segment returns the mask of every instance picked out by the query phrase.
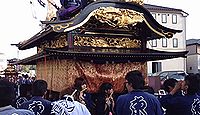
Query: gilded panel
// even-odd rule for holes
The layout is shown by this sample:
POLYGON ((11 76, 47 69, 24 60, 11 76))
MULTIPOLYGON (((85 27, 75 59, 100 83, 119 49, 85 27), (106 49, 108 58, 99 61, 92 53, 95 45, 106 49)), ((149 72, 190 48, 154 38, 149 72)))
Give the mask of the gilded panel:
POLYGON ((62 48, 68 46, 67 37, 66 35, 60 35, 54 38, 56 39, 53 40, 49 40, 51 41, 46 40, 40 44, 40 46, 38 48, 38 52, 44 51, 42 50, 45 48, 62 48))
POLYGON ((122 0, 122 1, 135 3, 141 5, 145 4, 144 3, 144 0, 122 0))
POLYGON ((113 27, 117 27, 128 28, 128 25, 132 25, 133 26, 140 22, 140 23, 143 22, 144 18, 143 14, 136 11, 127 9, 123 9, 111 7, 101 7, 95 11, 93 15, 94 17, 102 23, 106 23, 111 26, 113 27))
POLYGON ((118 38, 104 37, 100 37, 84 36, 74 36, 74 46, 83 46, 98 47, 108 47, 123 48, 141 48, 141 41, 136 39, 126 38, 118 38))

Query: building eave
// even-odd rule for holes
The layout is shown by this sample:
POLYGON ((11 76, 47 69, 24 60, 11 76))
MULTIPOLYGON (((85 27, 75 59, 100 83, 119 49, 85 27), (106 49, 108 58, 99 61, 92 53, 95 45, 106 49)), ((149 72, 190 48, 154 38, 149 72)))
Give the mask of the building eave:
POLYGON ((51 27, 47 27, 43 29, 39 32, 29 39, 19 43, 18 44, 17 46, 19 50, 23 50, 35 47, 36 45, 40 43, 40 41, 46 38, 51 34, 55 34, 57 33, 53 31, 51 27))
POLYGON ((78 52, 62 50, 50 49, 46 49, 46 50, 42 52, 37 54, 21 60, 15 63, 15 64, 34 65, 36 64, 38 60, 52 59, 58 58, 61 59, 71 59, 76 60, 87 61, 95 63, 107 63, 105 62, 113 63, 117 63, 136 62, 142 62, 151 61, 168 59, 181 57, 185 58, 187 51, 177 52, 172 52, 158 51, 150 49, 147 49, 146 52, 142 52, 138 53, 139 52, 133 53, 118 53, 100 52, 78 52))

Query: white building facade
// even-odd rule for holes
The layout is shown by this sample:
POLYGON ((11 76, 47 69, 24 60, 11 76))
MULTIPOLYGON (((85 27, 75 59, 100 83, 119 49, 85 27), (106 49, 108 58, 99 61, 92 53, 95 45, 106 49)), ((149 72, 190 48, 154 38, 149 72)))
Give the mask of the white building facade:
POLYGON ((187 73, 200 73, 200 39, 189 39, 188 41, 187 39, 186 46, 187 51, 189 51, 187 55, 187 62, 186 60, 187 64, 186 62, 187 68, 187 73))
MULTIPOLYGON (((169 38, 164 38, 148 41, 147 46, 148 48, 163 51, 169 51, 173 52, 180 51, 186 51, 186 18, 188 15, 188 14, 180 9, 177 9, 159 6, 146 4, 146 5, 143 6, 148 9, 151 13, 154 18, 155 18, 157 22, 166 27, 171 28, 178 30, 182 30, 182 32, 174 35, 173 38, 167 39, 169 38)), ((159 60, 155 61, 151 61, 147 63, 148 67, 148 74, 150 75, 157 72, 162 71, 174 71, 181 70, 186 71, 186 58, 173 58, 175 59, 159 60)))

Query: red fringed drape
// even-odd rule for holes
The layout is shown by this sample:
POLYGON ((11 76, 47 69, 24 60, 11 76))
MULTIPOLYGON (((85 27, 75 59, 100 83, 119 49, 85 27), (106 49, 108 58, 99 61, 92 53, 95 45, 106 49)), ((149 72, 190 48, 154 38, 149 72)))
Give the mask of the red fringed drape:
POLYGON ((38 62, 37 65, 37 79, 43 79, 47 81, 48 83, 48 88, 51 90, 60 92, 72 86, 74 82, 75 78, 79 77, 80 76, 84 76, 88 83, 88 91, 91 92, 97 92, 100 85, 104 82, 110 82, 113 84, 115 92, 119 92, 123 91, 124 87, 123 85, 124 81, 124 76, 125 78, 126 73, 132 70, 139 70, 144 74, 142 75, 146 76, 147 67, 146 63, 142 62, 121 63, 117 64, 116 63, 110 64, 95 64, 93 63, 74 60, 64 60, 54 59, 52 60, 46 60, 46 64, 45 65, 43 61, 38 62), (45 72, 46 74, 42 73, 45 72))

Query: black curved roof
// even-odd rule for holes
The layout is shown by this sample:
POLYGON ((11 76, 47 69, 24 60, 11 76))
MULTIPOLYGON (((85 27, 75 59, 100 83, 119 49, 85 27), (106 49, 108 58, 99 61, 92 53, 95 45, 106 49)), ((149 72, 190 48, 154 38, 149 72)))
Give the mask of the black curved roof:
POLYGON ((73 30, 78 28, 84 24, 87 23, 88 20, 86 19, 90 18, 90 14, 95 10, 101 7, 112 7, 116 8, 133 10, 137 12, 142 13, 144 17, 146 22, 143 21, 142 24, 135 25, 143 28, 141 35, 148 34, 145 39, 147 40, 156 39, 164 37, 171 38, 175 33, 183 31, 181 30, 177 30, 168 28, 161 25, 156 21, 148 10, 143 6, 137 4, 124 2, 114 1, 104 0, 102 1, 98 1, 91 3, 84 8, 80 13, 73 18, 69 20, 64 20, 46 21, 42 21, 43 24, 47 24, 45 25, 47 26, 38 33, 31 38, 26 41, 19 43, 18 48, 21 50, 23 50, 31 48, 36 46, 45 40, 52 39, 52 37, 64 32, 73 31, 73 30), (63 27, 60 29, 55 29, 58 27, 63 27), (149 31, 147 32, 144 31, 148 28, 149 31), (160 33, 159 35, 157 34, 160 33))
MULTIPOLYGON (((54 25, 59 24, 64 25, 62 26, 69 24, 69 26, 67 27, 59 30, 58 32, 62 32, 67 28, 70 30, 69 28, 71 28, 79 24, 85 20, 91 12, 101 7, 111 7, 123 9, 127 9, 136 11, 140 13, 143 13, 145 18, 152 28, 153 28, 159 32, 163 32, 168 33, 168 32, 173 33, 182 32, 182 30, 177 30, 168 28, 161 25, 156 21, 148 10, 144 7, 140 5, 132 3, 126 2, 112 1, 106 0, 102 0, 104 1, 97 1, 90 4, 83 9, 77 16, 72 19, 68 20, 57 20, 52 22, 48 21, 44 21, 41 23, 48 24, 49 24, 53 26, 54 28, 54 25)), ((169 36, 164 36, 167 37, 169 36)))

